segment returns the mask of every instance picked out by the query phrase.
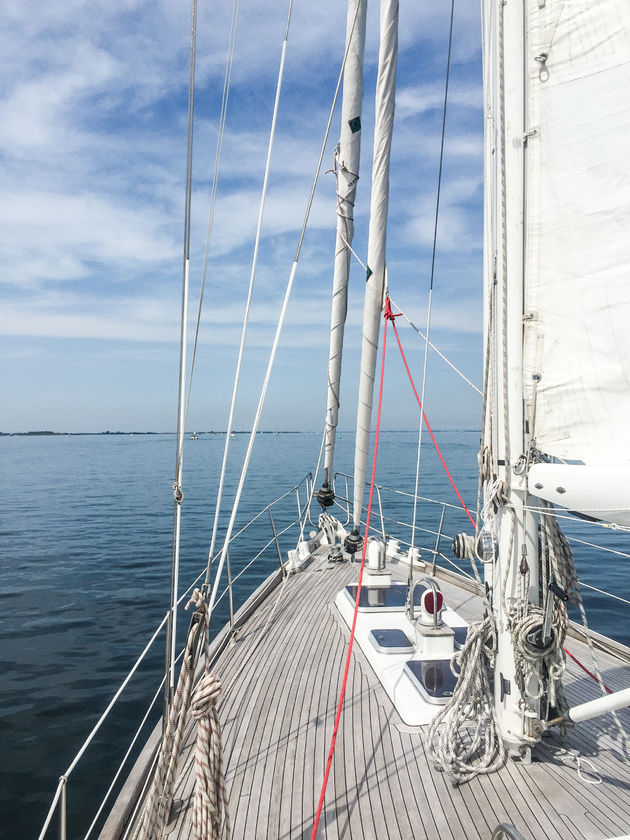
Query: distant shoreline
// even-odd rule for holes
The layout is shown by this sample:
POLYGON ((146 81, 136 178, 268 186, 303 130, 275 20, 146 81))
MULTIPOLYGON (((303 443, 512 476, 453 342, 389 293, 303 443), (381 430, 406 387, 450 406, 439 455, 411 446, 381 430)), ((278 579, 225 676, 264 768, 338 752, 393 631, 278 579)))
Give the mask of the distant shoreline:
MULTIPOLYGON (((61 437, 88 436, 139 436, 176 435, 176 432, 168 431, 164 432, 144 431, 113 431, 91 432, 58 432, 46 430, 36 430, 23 432, 0 432, 0 437, 44 437, 57 436, 61 437)), ((314 430, 259 430, 256 434, 271 435, 319 434, 314 430)), ((186 437, 194 434, 200 436, 215 436, 226 435, 225 431, 210 430, 194 432, 190 431, 185 432, 186 437)), ((406 434, 417 431, 417 429, 395 429, 391 430, 383 429, 383 433, 406 434)), ((478 429, 447 429, 436 429, 436 431, 462 433, 477 432, 478 429)), ((355 435, 355 430, 338 430, 339 435, 355 435)), ((231 433, 237 435, 250 435, 250 430, 236 430, 231 433)))
MULTIPOLYGON (((163 431, 159 432, 149 431, 116 431, 88 432, 59 432, 44 430, 40 431, 15 432, 0 432, 0 437, 4 437, 13 436, 17 437, 82 436, 129 436, 152 435, 175 435, 176 432, 163 431)), ((270 435, 279 434, 300 434, 305 432, 295 431, 267 430, 262 430, 257 433, 270 435)), ((225 435, 226 431, 202 431, 194 433, 199 435, 225 435)), ((246 435, 250 433, 249 431, 234 430, 231 434, 240 435, 246 435)), ((187 430, 186 435, 191 435, 193 432, 187 430)))

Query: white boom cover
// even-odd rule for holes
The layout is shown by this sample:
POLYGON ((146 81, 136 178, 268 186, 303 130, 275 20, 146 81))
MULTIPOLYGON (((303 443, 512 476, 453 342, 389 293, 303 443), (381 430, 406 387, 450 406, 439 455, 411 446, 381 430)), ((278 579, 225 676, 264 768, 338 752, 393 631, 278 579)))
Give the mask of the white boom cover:
POLYGON ((535 446, 551 456, 597 465, 630 461, 630 9, 627 0, 545 0, 529 0, 528 7, 528 104, 526 142, 524 353, 524 384, 530 423, 535 399, 535 446))
POLYGON ((363 319, 363 334, 358 402, 355 453, 353 514, 355 528, 360 524, 369 442, 374 384, 374 377, 385 282, 386 262, 385 258, 387 217, 388 212, 390 156, 394 116, 396 71, 398 50, 398 0, 381 0, 379 65, 376 91, 374 153, 372 180, 371 209, 368 244, 368 267, 372 272, 366 284, 363 319))

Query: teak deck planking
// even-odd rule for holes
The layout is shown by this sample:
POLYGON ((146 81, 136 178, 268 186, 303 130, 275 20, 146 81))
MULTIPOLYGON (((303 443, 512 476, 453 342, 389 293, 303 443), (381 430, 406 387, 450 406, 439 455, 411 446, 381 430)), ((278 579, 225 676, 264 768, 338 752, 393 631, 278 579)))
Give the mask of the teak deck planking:
MULTIPOLYGON (((630 833, 630 768, 609 715, 580 725, 570 732, 564 745, 556 734, 535 749, 532 764, 508 760, 501 770, 456 787, 431 765, 424 740, 425 727, 405 726, 359 648, 355 644, 338 739, 317 836, 331 840, 488 840, 498 822, 512 822, 527 840, 600 840, 630 833), (566 754, 567 749, 593 761, 603 782, 589 785, 578 776, 575 760, 566 754)), ((305 570, 251 596, 261 602, 245 619, 232 640, 221 639, 223 648, 213 667, 224 685, 219 710, 222 724, 230 816, 234 840, 299 840, 310 836, 331 738, 350 632, 332 603, 338 590, 358 577, 357 563, 329 564, 323 548, 305 570)), ((192 763, 195 727, 191 723, 182 757, 168 840, 193 840, 190 806, 194 781, 192 763)), ((470 591, 475 588, 454 575, 442 573, 440 585, 447 603, 469 621, 481 616, 481 599, 470 591)), ((564 682, 570 704, 598 697, 599 687, 569 658, 564 682)), ((630 668, 606 652, 597 653, 605 682, 615 689, 630 684, 630 668)), ((571 637, 566 646, 589 667, 591 655, 585 642, 571 637)), ((626 727, 630 721, 629 712, 620 713, 626 727)))

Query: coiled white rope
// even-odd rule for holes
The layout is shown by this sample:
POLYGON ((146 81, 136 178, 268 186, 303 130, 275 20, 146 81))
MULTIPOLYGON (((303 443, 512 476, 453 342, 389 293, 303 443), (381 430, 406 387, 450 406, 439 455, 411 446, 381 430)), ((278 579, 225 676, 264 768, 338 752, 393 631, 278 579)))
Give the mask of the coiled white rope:
POLYGON ((446 771, 456 785, 465 782, 478 775, 494 772, 502 766, 505 760, 505 752, 499 733, 495 708, 492 676, 496 646, 496 626, 491 611, 484 619, 469 626, 465 648, 455 654, 451 661, 451 669, 458 679, 452 698, 436 716, 430 725, 427 735, 427 749, 439 770, 446 771))
POLYGON ((227 812, 227 796, 223 777, 221 740, 215 703, 221 686, 208 671, 209 654, 208 637, 208 609, 200 590, 195 589, 187 607, 193 605, 197 608, 196 619, 189 632, 181 669, 150 790, 134 835, 134 840, 161 840, 170 815, 181 747, 187 723, 200 640, 203 639, 206 658, 206 672, 198 687, 192 700, 193 715, 199 720, 195 756, 196 787, 195 794, 194 821, 197 840, 229 840, 230 828, 227 812))
POLYGON ((193 717, 197 722, 197 735, 194 760, 196 778, 193 811, 193 825, 197 840, 218 840, 222 837, 229 838, 231 834, 228 811, 228 802, 223 773, 221 733, 216 703, 221 691, 221 683, 215 675, 207 671, 199 683, 192 698, 191 709, 193 717))
POLYGON ((514 621, 511 626, 514 647, 515 663, 515 678, 521 692, 533 699, 540 699, 543 695, 545 688, 539 675, 543 664, 547 672, 549 678, 546 688, 549 704, 554 707, 565 702, 561 684, 561 679, 565 669, 564 644, 568 622, 565 607, 555 609, 552 638, 545 647, 530 643, 529 639, 535 636, 542 626, 544 618, 543 610, 539 607, 529 605, 526 615, 514 621))
MULTIPOLYGON (((553 505, 541 503, 541 534, 548 550, 554 573, 570 596, 570 600, 578 606, 585 632, 585 636, 591 657, 593 669, 603 696, 606 691, 597 656, 590 630, 584 605, 579 588, 578 577, 575 568, 572 550, 568 541, 560 529, 553 505)), ((630 739, 616 711, 610 713, 616 725, 623 747, 627 750, 630 739)))

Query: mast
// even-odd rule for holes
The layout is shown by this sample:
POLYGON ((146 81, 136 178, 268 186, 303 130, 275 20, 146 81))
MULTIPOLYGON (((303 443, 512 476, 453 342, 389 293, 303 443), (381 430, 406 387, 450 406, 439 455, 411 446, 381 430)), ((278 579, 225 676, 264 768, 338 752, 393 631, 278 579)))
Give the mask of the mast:
POLYGON ((346 40, 346 56, 344 76, 340 139, 335 155, 335 170, 337 182, 337 230, 335 252, 328 373, 328 393, 326 417, 324 481, 317 498, 323 506, 329 506, 333 500, 332 485, 335 438, 338 421, 339 399, 343 338, 347 309, 347 291, 354 226, 353 214, 359 171, 361 136, 361 122, 363 91, 363 64, 365 40, 367 0, 348 0, 346 40))
POLYGON ((354 479, 353 522, 355 539, 359 536, 369 441, 375 370, 380 324, 386 281, 386 232, 389 191, 389 171, 395 100, 395 88, 398 41, 398 0, 381 0, 380 15, 380 40, 378 74, 376 89, 374 151, 372 181, 371 206, 368 246, 368 272, 364 301, 363 332, 356 432, 354 479))
MULTIPOLYGON (((534 687, 522 693, 518 686, 516 661, 519 655, 513 633, 517 615, 526 616, 539 604, 539 556, 537 522, 530 510, 536 503, 528 494, 526 471, 521 468, 529 443, 523 396, 523 346, 525 230, 525 165, 527 121, 525 62, 525 8, 523 2, 507 3, 486 3, 485 22, 486 177, 493 183, 487 198, 485 225, 485 324, 487 413, 484 419, 483 447, 488 467, 484 476, 486 517, 478 544, 485 557, 485 576, 497 630, 497 647, 494 676, 494 700, 500 734, 509 754, 525 756, 536 739, 535 724, 541 712, 534 687)), ((540 676, 540 667, 531 678, 535 682, 540 676)))

